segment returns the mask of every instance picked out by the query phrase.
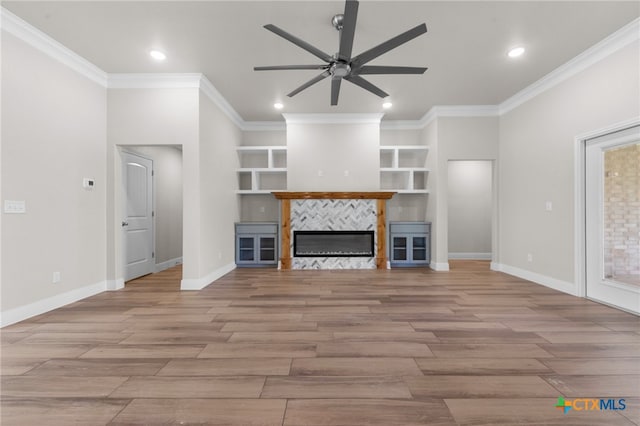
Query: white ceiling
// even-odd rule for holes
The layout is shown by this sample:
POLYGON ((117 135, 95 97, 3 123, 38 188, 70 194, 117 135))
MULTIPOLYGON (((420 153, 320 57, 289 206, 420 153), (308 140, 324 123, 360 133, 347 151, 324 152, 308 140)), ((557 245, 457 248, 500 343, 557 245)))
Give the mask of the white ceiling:
MULTIPOLYGON (((330 79, 326 79, 292 98, 285 95, 320 72, 316 71, 253 71, 253 66, 322 63, 311 54, 262 28, 266 24, 274 24, 330 54, 338 50, 338 33, 330 23, 332 16, 344 10, 344 1, 235 1, 158 2, 3 1, 4 7, 109 73, 197 72, 205 75, 245 121, 282 120, 281 113, 271 107, 276 100, 283 101, 285 113, 363 113, 382 112, 382 99, 347 82, 343 82, 338 107, 330 107, 330 79), (161 64, 151 60, 147 52, 153 48, 164 50, 169 58, 161 64)), ((428 66, 425 75, 365 76, 370 81, 389 93, 394 105, 385 115, 386 120, 419 120, 433 105, 492 105, 502 102, 639 16, 640 1, 588 1, 503 1, 493 2, 373 1, 361 1, 353 50, 355 55, 425 21, 429 32, 372 61, 371 65, 428 66), (522 44, 528 51, 515 61, 506 57, 507 49, 522 44)))

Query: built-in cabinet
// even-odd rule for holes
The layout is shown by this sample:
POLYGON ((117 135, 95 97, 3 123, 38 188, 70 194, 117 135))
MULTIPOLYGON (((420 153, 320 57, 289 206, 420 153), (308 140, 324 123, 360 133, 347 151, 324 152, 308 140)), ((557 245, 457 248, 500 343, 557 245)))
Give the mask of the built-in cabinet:
POLYGON ((430 264, 430 245, 431 223, 427 222, 389 222, 389 256, 391 267, 414 266, 424 266, 430 264))
POLYGON ((236 148, 238 155, 240 166, 237 170, 238 178, 238 194, 266 194, 276 191, 286 190, 287 169, 286 146, 241 146, 236 148))
POLYGON ((380 186, 382 190, 391 190, 401 194, 405 193, 412 194, 424 194, 428 193, 427 186, 427 178, 429 171, 425 166, 428 147, 421 145, 380 146, 380 186))
POLYGON ((254 223, 235 223, 236 265, 240 267, 245 266, 276 266, 278 257, 277 249, 278 245, 278 223, 254 223))

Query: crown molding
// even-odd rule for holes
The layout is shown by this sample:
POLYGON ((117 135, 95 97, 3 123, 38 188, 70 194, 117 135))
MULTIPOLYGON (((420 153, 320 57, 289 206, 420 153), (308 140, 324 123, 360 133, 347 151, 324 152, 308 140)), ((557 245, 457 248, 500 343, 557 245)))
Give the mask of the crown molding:
POLYGON ((242 130, 247 131, 286 131, 286 123, 282 121, 245 121, 242 130))
POLYGON ((204 75, 200 74, 199 87, 202 92, 215 104, 219 107, 222 111, 236 126, 242 130, 244 130, 246 122, 242 118, 237 112, 214 86, 204 75))
POLYGON ((103 87, 107 88, 107 73, 52 38, 15 15, 0 5, 0 28, 5 31, 63 64, 85 77, 103 87))
POLYGON ((384 114, 383 113, 361 114, 334 114, 330 113, 324 114, 308 114, 304 113, 298 114, 289 113, 287 114, 282 114, 286 121, 287 125, 292 124, 308 123, 319 124, 360 124, 369 123, 380 124, 382 118, 384 114))
POLYGON ((495 105, 461 105, 459 106, 437 106, 433 107, 434 113, 437 117, 497 117, 499 114, 499 107, 495 105))
POLYGON ((380 126, 381 130, 420 130, 424 128, 424 126, 420 120, 390 120, 386 121, 381 121, 380 126))
POLYGON ((132 74, 109 74, 108 83, 108 89, 162 89, 185 88, 196 88, 202 91, 204 95, 217 105, 238 128, 245 130, 246 123, 206 77, 200 73, 134 73, 132 74))
POLYGON ((160 88, 200 88, 200 79, 202 75, 198 73, 133 73, 129 74, 121 73, 113 73, 108 75, 108 82, 107 87, 110 89, 137 89, 160 88))
POLYGON ((507 113, 531 99, 584 70, 612 54, 632 43, 640 39, 640 18, 637 18, 631 22, 575 57, 540 79, 503 102, 499 106, 499 114, 502 115, 507 113))

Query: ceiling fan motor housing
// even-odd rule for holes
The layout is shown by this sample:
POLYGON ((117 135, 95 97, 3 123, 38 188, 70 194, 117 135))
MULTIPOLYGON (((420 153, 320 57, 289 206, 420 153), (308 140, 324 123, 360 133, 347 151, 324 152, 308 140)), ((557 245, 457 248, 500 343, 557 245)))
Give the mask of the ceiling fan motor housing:
POLYGON ((343 14, 337 14, 335 15, 334 15, 331 21, 331 22, 335 29, 339 31, 343 28, 344 16, 343 14))
POLYGON ((336 62, 331 68, 331 73, 333 77, 341 77, 339 78, 345 77, 350 74, 351 70, 351 68, 349 64, 342 62, 336 62))

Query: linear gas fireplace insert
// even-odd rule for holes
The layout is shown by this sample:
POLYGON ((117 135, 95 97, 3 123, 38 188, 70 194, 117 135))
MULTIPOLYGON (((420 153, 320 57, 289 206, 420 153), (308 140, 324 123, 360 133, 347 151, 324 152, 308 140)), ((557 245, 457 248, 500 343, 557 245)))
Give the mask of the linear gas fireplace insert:
POLYGON ((294 257, 374 257, 374 231, 294 231, 293 245, 294 253, 294 257))

